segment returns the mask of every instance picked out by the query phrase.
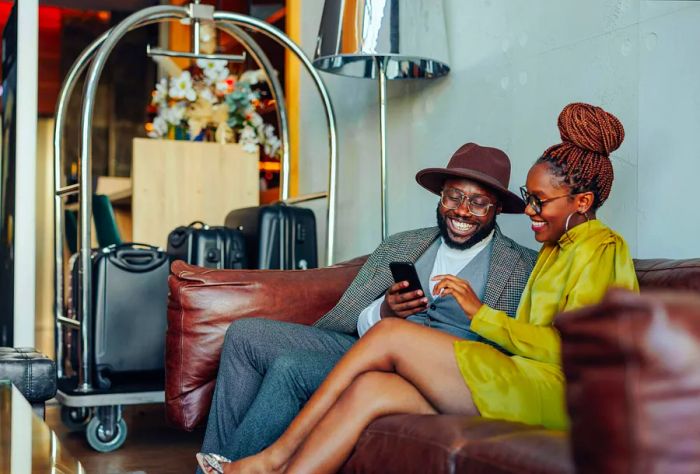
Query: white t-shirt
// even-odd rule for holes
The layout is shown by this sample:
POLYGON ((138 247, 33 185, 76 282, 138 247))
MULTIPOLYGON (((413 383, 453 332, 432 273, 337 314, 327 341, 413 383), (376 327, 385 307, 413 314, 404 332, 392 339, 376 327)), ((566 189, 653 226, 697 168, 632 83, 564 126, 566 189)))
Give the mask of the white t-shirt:
MULTIPOLYGON (((433 276, 447 274, 456 275, 474 259, 481 251, 485 249, 493 238, 494 232, 492 231, 488 236, 468 249, 462 250, 452 248, 447 245, 442 238, 436 255, 435 260, 430 276, 430 280, 429 284, 431 294, 434 287, 438 282, 432 280, 433 276)), ((362 336, 375 324, 381 319, 380 312, 380 307, 384 300, 385 296, 383 295, 373 302, 360 313, 357 324, 358 335, 362 336)))

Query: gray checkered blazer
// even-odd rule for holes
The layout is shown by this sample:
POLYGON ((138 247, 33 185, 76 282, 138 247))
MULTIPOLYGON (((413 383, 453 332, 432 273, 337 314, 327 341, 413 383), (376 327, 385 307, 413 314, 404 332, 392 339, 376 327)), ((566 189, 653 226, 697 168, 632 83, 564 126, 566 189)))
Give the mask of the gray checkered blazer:
MULTIPOLYGON (((394 283, 388 264, 393 261, 406 261, 415 262, 430 246, 439 235, 438 227, 422 228, 392 235, 373 252, 334 308, 327 313, 314 324, 319 327, 349 334, 355 333, 357 322, 360 312, 381 295, 394 283)), ((511 316, 515 315, 523 290, 537 258, 537 252, 522 246, 502 234, 496 226, 493 242, 492 254, 483 302, 493 308, 504 311, 511 316)))

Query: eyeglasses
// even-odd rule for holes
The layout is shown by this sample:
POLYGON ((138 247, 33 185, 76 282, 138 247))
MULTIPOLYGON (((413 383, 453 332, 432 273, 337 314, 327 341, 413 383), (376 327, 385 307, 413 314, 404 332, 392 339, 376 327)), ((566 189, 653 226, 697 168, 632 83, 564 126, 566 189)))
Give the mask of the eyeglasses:
POLYGON ((520 191, 521 195, 527 206, 528 205, 532 208, 535 213, 539 215, 541 213, 543 204, 547 203, 560 198, 573 196, 570 194, 566 194, 549 198, 543 200, 539 198, 539 197, 528 192, 526 186, 521 186, 520 191))
POLYGON ((454 188, 442 189, 441 196, 441 203, 446 209, 453 210, 457 209, 466 201, 469 212, 475 216, 480 217, 487 215, 490 208, 495 205, 488 199, 483 196, 477 195, 468 195, 454 188))

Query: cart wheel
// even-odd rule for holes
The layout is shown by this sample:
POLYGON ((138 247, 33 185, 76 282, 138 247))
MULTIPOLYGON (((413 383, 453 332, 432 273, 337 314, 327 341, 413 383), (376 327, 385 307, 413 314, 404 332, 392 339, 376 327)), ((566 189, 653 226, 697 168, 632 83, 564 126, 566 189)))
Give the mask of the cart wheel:
POLYGON ((111 436, 106 433, 105 427, 98 417, 93 417, 88 424, 86 430, 86 437, 90 446, 97 451, 102 452, 111 452, 121 447, 126 439, 127 435, 127 427, 126 423, 123 419, 119 419, 115 424, 114 431, 111 436))
POLYGON ((92 414, 90 409, 86 407, 75 407, 61 406, 60 414, 62 423, 71 431, 83 431, 92 417, 92 414))

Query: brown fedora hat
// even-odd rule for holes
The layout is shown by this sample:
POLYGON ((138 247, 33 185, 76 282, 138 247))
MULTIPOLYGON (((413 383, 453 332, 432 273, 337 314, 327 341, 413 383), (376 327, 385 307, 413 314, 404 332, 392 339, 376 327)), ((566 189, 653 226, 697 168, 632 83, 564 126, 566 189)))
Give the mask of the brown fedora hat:
POLYGON ((500 195, 502 202, 502 212, 516 214, 523 213, 525 205, 521 198, 508 190, 511 166, 508 156, 502 151, 496 148, 484 147, 474 143, 467 143, 459 148, 452 156, 446 168, 429 168, 419 171, 416 176, 417 182, 423 187, 436 194, 440 195, 444 181, 451 178, 462 178, 475 181, 488 187, 500 195))

